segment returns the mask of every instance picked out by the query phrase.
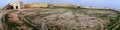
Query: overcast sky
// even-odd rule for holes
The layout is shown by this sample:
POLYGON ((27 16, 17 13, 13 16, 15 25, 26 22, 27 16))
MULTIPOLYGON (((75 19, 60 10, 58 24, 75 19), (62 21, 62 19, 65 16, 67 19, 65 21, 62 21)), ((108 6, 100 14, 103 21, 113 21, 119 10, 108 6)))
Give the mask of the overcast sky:
MULTIPOLYGON (((25 3, 34 3, 41 2, 54 3, 60 3, 60 4, 62 3, 69 4, 67 3, 72 4, 78 4, 82 6, 89 6, 100 7, 104 7, 113 8, 120 9, 120 0, 21 0, 25 3)), ((0 0, 0 7, 3 7, 10 2, 17 1, 15 0, 0 0)))

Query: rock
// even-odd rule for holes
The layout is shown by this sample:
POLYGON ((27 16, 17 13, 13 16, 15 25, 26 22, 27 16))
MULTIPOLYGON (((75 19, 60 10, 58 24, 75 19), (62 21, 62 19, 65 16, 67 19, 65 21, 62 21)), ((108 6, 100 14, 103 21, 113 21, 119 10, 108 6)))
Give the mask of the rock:
MULTIPOLYGON (((104 30, 110 26, 107 25, 111 25, 112 21, 111 23, 111 18, 114 22, 116 18, 114 17, 117 17, 118 13, 114 12, 115 11, 105 10, 93 10, 83 9, 85 10, 79 9, 74 9, 76 10, 72 9, 58 8, 56 9, 47 9, 33 10, 26 10, 22 11, 17 15, 19 15, 18 18, 20 16, 26 19, 22 19, 25 20, 30 21, 28 22, 36 26, 37 26, 38 30, 39 29, 43 28, 42 29, 57 30, 104 30), (83 11, 85 12, 82 12, 83 11), (115 15, 117 16, 114 16, 115 15), (41 28, 38 28, 39 27, 41 28)), ((23 23, 26 24, 27 25, 27 23, 23 23)), ((30 27, 32 26, 27 26, 29 27, 30 27)), ((33 27, 32 27, 33 29, 35 28, 33 27)))

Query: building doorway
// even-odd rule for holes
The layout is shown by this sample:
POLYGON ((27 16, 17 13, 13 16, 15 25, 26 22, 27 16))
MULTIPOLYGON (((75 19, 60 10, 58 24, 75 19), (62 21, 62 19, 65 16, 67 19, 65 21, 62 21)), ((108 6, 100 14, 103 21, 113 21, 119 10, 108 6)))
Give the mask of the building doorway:
POLYGON ((7 9, 13 9, 13 6, 8 5, 7 9))
POLYGON ((18 9, 18 6, 14 7, 17 9, 18 9))

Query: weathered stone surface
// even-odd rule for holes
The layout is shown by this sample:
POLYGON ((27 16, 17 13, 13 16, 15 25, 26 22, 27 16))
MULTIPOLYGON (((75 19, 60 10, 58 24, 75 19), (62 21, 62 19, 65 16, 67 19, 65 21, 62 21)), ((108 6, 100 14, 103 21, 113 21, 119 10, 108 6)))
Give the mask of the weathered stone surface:
POLYGON ((54 9, 45 9, 31 10, 26 10, 19 12, 18 16, 19 14, 18 18, 19 16, 21 21, 22 20, 26 22, 27 20, 28 22, 28 24, 25 23, 22 23, 26 25, 24 26, 26 26, 29 28, 33 29, 37 26, 38 29, 44 29, 48 30, 46 29, 51 30, 104 30, 109 27, 110 24, 111 26, 111 23, 116 22, 117 22, 116 18, 118 15, 119 14, 113 11, 107 10, 95 10, 81 9, 71 9, 61 8, 58 8, 54 9), (29 24, 31 26, 27 26, 29 24), (112 21, 114 22, 111 22, 112 21), (32 26, 34 27, 31 27, 32 26))

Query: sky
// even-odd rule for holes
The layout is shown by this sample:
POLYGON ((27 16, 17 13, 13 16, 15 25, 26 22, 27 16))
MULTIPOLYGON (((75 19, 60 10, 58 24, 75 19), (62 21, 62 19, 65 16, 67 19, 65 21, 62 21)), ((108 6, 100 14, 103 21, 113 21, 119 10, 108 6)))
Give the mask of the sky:
MULTIPOLYGON (((22 0, 25 4, 30 3, 34 3, 43 2, 55 4, 77 4, 83 6, 87 6, 100 7, 104 7, 111 8, 120 9, 120 0, 22 0)), ((0 7, 4 7, 6 5, 10 2, 13 2, 17 0, 0 0, 0 7)))

